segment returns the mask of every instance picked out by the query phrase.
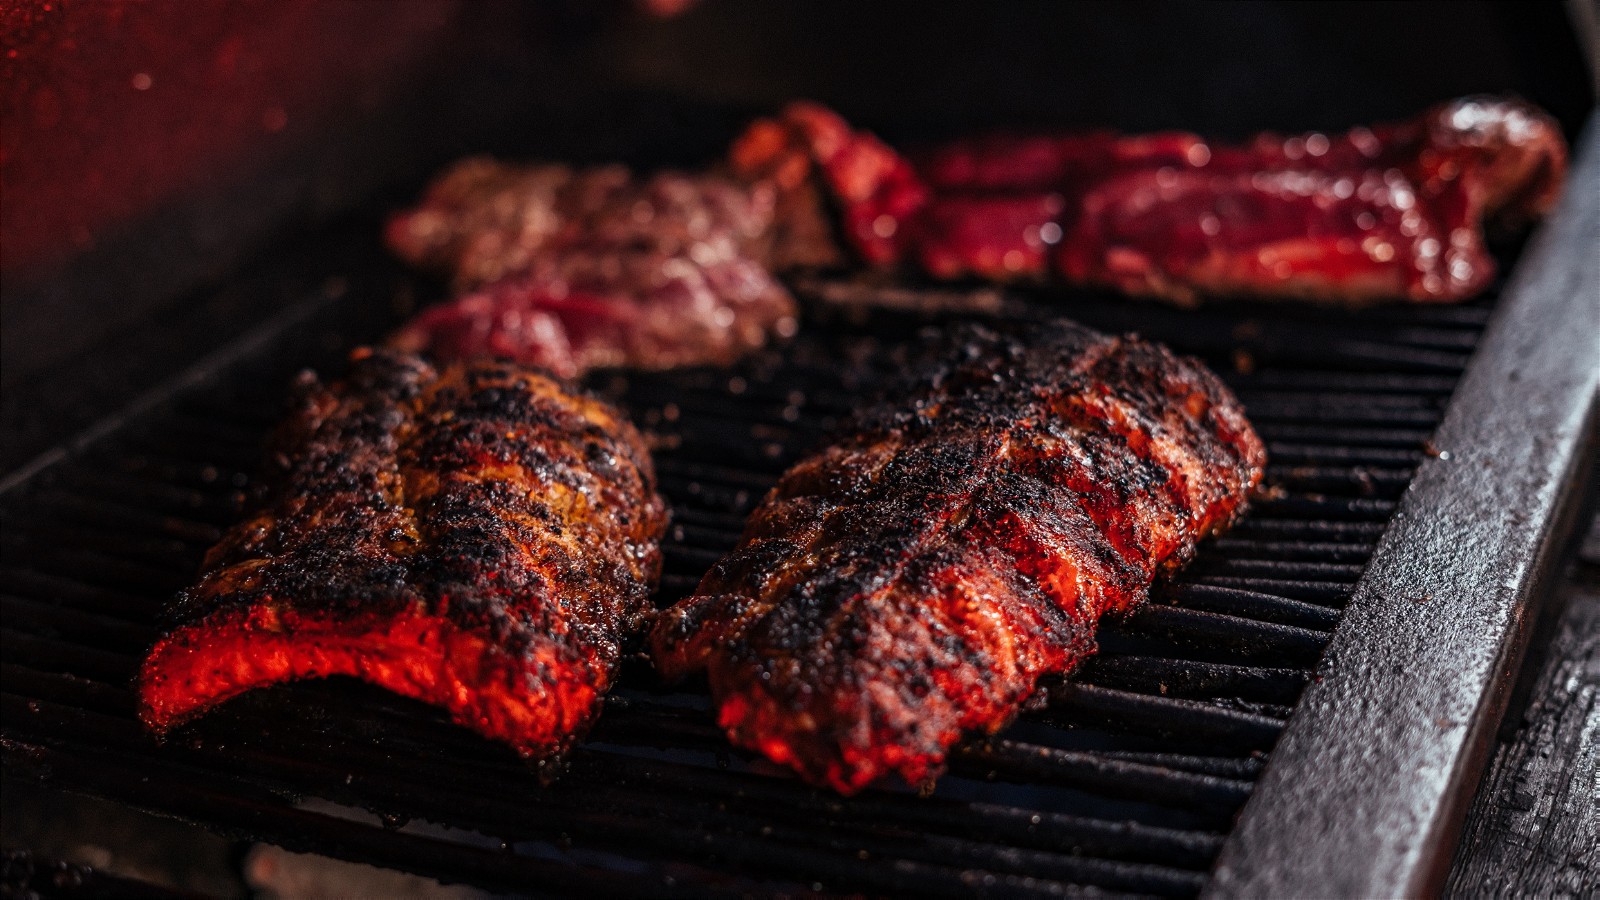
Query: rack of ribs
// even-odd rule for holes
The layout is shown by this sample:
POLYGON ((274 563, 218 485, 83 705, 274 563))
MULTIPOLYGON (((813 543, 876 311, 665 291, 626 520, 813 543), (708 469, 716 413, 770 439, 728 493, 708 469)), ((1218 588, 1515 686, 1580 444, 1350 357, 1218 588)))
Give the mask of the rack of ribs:
POLYGON ((884 400, 863 409, 835 442, 789 469, 752 515, 738 546, 706 575, 694 594, 661 615, 649 639, 655 666, 669 680, 705 670, 721 724, 734 742, 793 768, 807 781, 849 794, 892 772, 913 784, 929 784, 942 769, 946 753, 964 732, 993 733, 1013 719, 1043 676, 1068 672, 1093 651, 1097 619, 1141 603, 1157 575, 1186 563, 1200 538, 1229 524, 1262 474, 1266 454, 1234 397, 1199 363, 1133 337, 1112 338, 1065 322, 1038 326, 1023 340, 971 325, 956 335, 954 353, 936 354, 884 400))
POLYGON ((386 234, 391 248, 406 261, 447 274, 458 291, 456 298, 422 312, 392 337, 393 347, 446 360, 496 355, 547 369, 567 378, 605 365, 660 369, 684 365, 728 363, 776 335, 791 336, 796 328, 794 300, 765 266, 775 196, 769 185, 746 185, 719 176, 664 173, 641 180, 619 165, 576 171, 560 165, 513 166, 475 157, 459 163, 436 181, 418 208, 393 218, 386 234))
POLYGON ((807 160, 840 209, 839 233, 863 260, 875 266, 914 262, 934 277, 1007 281, 1052 278, 1189 304, 1204 296, 1293 297, 1354 304, 1384 300, 1451 302, 1470 298, 1491 280, 1496 268, 1484 232, 1521 226, 1548 212, 1559 192, 1567 162, 1567 147, 1557 124, 1545 113, 1517 100, 1468 98, 1439 105, 1411 120, 1332 134, 1260 135, 1241 145, 1215 144, 1186 132, 1125 136, 1105 131, 1065 135, 995 136, 958 141, 936 149, 914 167, 880 141, 814 104, 795 104, 778 119, 787 142, 775 141, 773 119, 752 126, 730 153, 735 170, 750 179, 798 171, 797 157, 807 160))
POLYGON ((643 439, 617 412, 540 373, 501 363, 455 364, 440 370, 411 355, 358 349, 346 380, 327 386, 308 373, 299 382, 293 412, 272 439, 268 493, 256 514, 233 527, 207 555, 198 585, 179 594, 169 609, 169 628, 148 654, 139 676, 140 718, 158 734, 250 689, 297 679, 347 675, 445 709, 456 722, 538 759, 559 755, 588 729, 616 672, 624 645, 647 627, 666 517, 643 439))

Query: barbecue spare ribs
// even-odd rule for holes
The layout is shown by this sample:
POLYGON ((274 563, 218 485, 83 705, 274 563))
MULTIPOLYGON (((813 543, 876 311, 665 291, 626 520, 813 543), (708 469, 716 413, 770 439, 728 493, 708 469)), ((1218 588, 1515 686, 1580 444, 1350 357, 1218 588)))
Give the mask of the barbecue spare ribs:
POLYGON ((1385 300, 1452 302, 1473 296, 1491 280, 1496 267, 1485 246, 1485 229, 1520 226, 1546 213, 1558 195, 1566 166, 1566 146, 1557 124, 1546 113, 1519 101, 1471 98, 1438 105, 1415 119, 1330 135, 1261 135, 1240 146, 1220 145, 1183 132, 1124 137, 1107 131, 1053 136, 999 136, 960 141, 937 149, 914 168, 886 145, 815 104, 794 104, 778 119, 755 123, 729 152, 736 173, 783 187, 803 171, 828 189, 839 212, 839 233, 866 263, 882 266, 914 261, 935 277, 1003 280, 1054 278, 1187 304, 1205 296, 1298 297, 1351 304, 1385 300))
POLYGON ((404 260, 448 274, 460 293, 453 300, 423 311, 392 338, 394 347, 447 360, 487 356, 506 357, 571 378, 597 366, 657 369, 696 364, 727 364, 775 335, 791 336, 796 328, 794 300, 764 265, 775 195, 771 184, 748 185, 715 176, 665 173, 641 180, 619 165, 576 171, 563 166, 511 166, 479 158, 459 162, 430 188, 421 206, 390 221, 387 242, 404 260))
POLYGON ((458 364, 439 370, 415 357, 387 351, 358 350, 346 381, 330 386, 303 375, 293 412, 274 438, 270 493, 257 514, 232 528, 207 555, 199 584, 177 596, 169 611, 170 628, 149 653, 139 679, 140 717, 158 733, 248 689, 298 679, 345 675, 442 707, 459 723, 532 757, 556 756, 585 732, 617 670, 623 645, 645 626, 660 565, 659 542, 667 517, 640 434, 607 405, 572 392, 543 374, 500 363, 458 364))
POLYGON ((1069 671, 1093 649, 1097 619, 1141 602, 1156 575, 1186 563, 1201 536, 1227 526, 1262 473, 1265 452, 1233 396, 1200 364, 1133 337, 1112 338, 1066 323, 1037 326, 1025 341, 976 327, 957 333, 956 352, 917 367, 907 386, 858 414, 838 441, 792 467, 749 519, 740 544, 705 576, 695 594, 663 613, 649 639, 656 666, 668 679, 706 670, 721 725, 735 742, 795 769, 807 780, 848 794, 891 772, 923 785, 940 773, 948 749, 964 731, 994 732, 1013 719, 1042 676, 1069 671))

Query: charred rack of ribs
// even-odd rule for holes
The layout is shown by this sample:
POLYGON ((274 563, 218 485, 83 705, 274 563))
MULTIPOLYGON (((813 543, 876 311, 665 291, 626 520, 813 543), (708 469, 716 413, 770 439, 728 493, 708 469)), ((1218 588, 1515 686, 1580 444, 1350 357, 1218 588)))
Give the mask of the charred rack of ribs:
POLYGON ((453 300, 424 311, 394 336, 393 346, 447 360, 500 355, 572 378, 594 367, 613 366, 658 369, 683 365, 728 363, 776 335, 791 336, 796 328, 794 301, 763 263, 775 204, 771 185, 749 185, 718 176, 664 173, 642 180, 619 165, 577 171, 561 165, 512 166, 476 157, 459 163, 433 183, 419 208, 393 218, 386 233, 390 247, 408 262, 448 274, 459 293, 453 300))
MULTIPOLYGON (((1439 105, 1408 121, 1354 129, 1342 134, 1260 135, 1240 145, 1215 144, 1185 132, 1126 137, 1111 132, 974 138, 936 148, 916 166, 885 144, 816 104, 794 103, 779 118, 757 121, 733 146, 729 158, 736 173, 793 192, 799 184, 822 185, 836 211, 839 233, 865 263, 882 267, 914 262, 934 277, 1011 281, 1049 277, 1187 304, 1205 296, 1295 297, 1351 304, 1388 300, 1447 303, 1471 297, 1488 284, 1496 268, 1485 244, 1485 230, 1521 226, 1550 210, 1563 180, 1568 153, 1558 125, 1546 114, 1518 100, 1469 98, 1439 105)), ((795 199, 779 205, 812 209, 795 199)))
POLYGON ((411 355, 359 349, 346 380, 330 386, 303 375, 291 415, 272 439, 270 492, 256 514, 232 528, 207 555, 198 585, 178 595, 169 610, 170 626, 143 663, 138 686, 142 720, 158 734, 252 688, 298 679, 345 675, 442 707, 459 723, 531 757, 557 756, 587 731, 616 672, 624 645, 647 625, 666 518, 642 436, 615 411, 538 372, 499 363, 456 364, 439 369, 411 355))
POLYGON ((1044 676, 1068 672, 1093 651, 1097 619, 1142 602, 1157 575, 1186 563, 1200 538, 1229 524, 1262 474, 1266 454, 1234 397, 1202 364, 1135 337, 1113 338, 1065 322, 1038 326, 1024 341, 973 325, 953 336, 955 351, 934 353, 889 397, 860 411, 840 439, 789 469, 748 521, 740 544, 705 576, 694 595, 662 614, 649 639, 655 664, 668 679, 706 671, 720 722, 734 742, 793 768, 807 780, 849 794, 892 772, 914 785, 932 782, 962 732, 993 733, 1014 719, 1044 676))

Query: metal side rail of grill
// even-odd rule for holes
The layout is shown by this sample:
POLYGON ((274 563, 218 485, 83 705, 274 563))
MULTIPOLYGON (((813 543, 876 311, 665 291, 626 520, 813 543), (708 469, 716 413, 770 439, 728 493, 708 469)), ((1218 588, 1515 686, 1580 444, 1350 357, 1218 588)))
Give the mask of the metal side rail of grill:
MULTIPOLYGON (((257 692, 230 702, 159 744, 136 723, 131 679, 166 599, 192 577, 201 556, 237 516, 288 378, 299 365, 337 366, 336 339, 355 297, 370 296, 359 272, 340 272, 352 290, 287 312, 278 329, 208 358, 205 368, 8 484, 0 495, 0 675, 4 772, 200 824, 225 834, 513 892, 675 895, 842 893, 1061 895, 1087 891, 1189 897, 1207 890, 1220 854, 1260 827, 1285 779, 1315 780, 1305 735, 1292 747, 1298 769, 1285 776, 1284 735, 1302 732, 1303 696, 1326 673, 1329 641, 1350 643, 1347 609, 1372 578, 1374 552, 1394 539, 1396 511, 1417 516, 1413 477, 1466 448, 1441 443, 1437 430, 1488 322, 1506 322, 1493 296, 1458 308, 1396 307, 1355 312, 1265 304, 1228 304, 1182 312, 1106 296, 1033 291, 1006 296, 989 316, 1068 315, 1105 330, 1137 330, 1208 361, 1237 391, 1272 454, 1266 485, 1247 516, 1135 613, 1102 623, 1099 653, 1067 680, 1046 685, 1048 701, 993 739, 960 745, 937 789, 926 796, 889 784, 848 799, 809 788, 760 758, 731 747, 714 723, 704 685, 662 686, 642 661, 630 662, 598 725, 549 784, 510 752, 452 725, 432 709, 347 681, 308 682, 257 692)), ((840 300, 875 290, 852 285, 802 284, 809 324, 791 344, 761 352, 734 369, 596 377, 593 387, 621 402, 654 437, 661 486, 674 508, 659 602, 673 603, 735 542, 746 515, 785 467, 814 446, 894 359, 888 350, 927 316, 903 308, 857 316, 840 300)), ((883 298, 891 308, 950 295, 904 287, 883 298)), ((1300 864, 1279 842, 1277 859, 1250 857, 1252 867, 1300 864)), ((1225 855, 1227 879, 1251 875, 1225 855)))
POLYGON ((1208 893, 1214 896, 1430 896, 1442 889, 1461 829, 1562 547, 1571 534, 1596 454, 1600 394, 1600 120, 1596 116, 1579 142, 1561 204, 1527 248, 1441 423, 1430 439, 1430 450, 1357 584, 1330 645, 1219 861, 1208 893))

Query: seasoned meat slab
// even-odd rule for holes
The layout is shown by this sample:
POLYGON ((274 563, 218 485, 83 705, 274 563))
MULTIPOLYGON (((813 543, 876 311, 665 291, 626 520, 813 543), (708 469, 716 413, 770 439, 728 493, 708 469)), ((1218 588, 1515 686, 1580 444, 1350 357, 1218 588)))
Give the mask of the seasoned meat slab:
POLYGON ((958 335, 956 351, 922 367, 910 384, 857 415, 840 440, 792 467, 752 515, 739 545, 707 574, 695 594, 663 614, 650 637, 655 664, 670 679, 705 669, 721 723, 734 742, 797 770, 804 779, 848 794, 891 772, 914 784, 929 783, 942 769, 947 750, 965 731, 994 732, 1010 721, 1044 675, 1067 672, 1093 650, 1097 619, 1143 601, 1155 575, 1186 563, 1200 538, 1228 524, 1262 474, 1264 449, 1229 391, 1200 364, 1133 337, 1114 338, 1064 323, 1040 326, 1023 341, 975 327, 958 335))
POLYGON ((713 175, 663 173, 641 180, 619 165, 576 171, 560 166, 516 166, 472 158, 456 165, 435 183, 419 208, 396 217, 387 230, 390 247, 411 263, 450 274, 460 293, 452 300, 423 311, 393 337, 394 347, 447 360, 499 355, 571 378, 597 366, 661 369, 685 365, 728 363, 777 335, 790 336, 796 328, 794 300, 762 262, 768 248, 774 193, 770 185, 747 185, 713 175))
POLYGON ((1553 205, 1563 180, 1568 154, 1559 127, 1546 113, 1516 100, 1468 98, 1440 105, 1413 119, 1335 134, 1261 135, 1242 145, 1216 144, 1186 132, 1128 136, 1105 132, 1033 136, 996 136, 959 141, 937 149, 913 169, 887 146, 814 104, 796 104, 784 113, 786 144, 769 123, 756 123, 731 151, 734 168, 749 177, 782 171, 793 181, 798 157, 810 161, 840 209, 840 234, 865 262, 882 266, 914 261, 934 277, 1008 280, 1053 278, 1187 303, 1206 296, 1296 297, 1353 304, 1384 300, 1449 303, 1473 296, 1492 279, 1496 266, 1485 245, 1485 229, 1515 227, 1540 217, 1553 205))
MULTIPOLYGON (((1016 141, 993 139, 946 147, 925 166, 930 180, 956 197, 980 185, 985 193, 1044 189, 1043 196, 1067 198, 1053 263, 1064 279, 1184 302, 1217 295, 1296 296, 1353 303, 1384 299, 1447 303, 1475 295, 1492 279, 1496 266, 1485 245, 1485 226, 1522 224, 1546 213, 1557 197, 1566 166, 1566 146, 1556 123, 1536 108, 1514 101, 1472 98, 1439 105, 1414 119, 1331 135, 1259 135, 1242 146, 1219 145, 1181 132, 1131 137, 1102 134, 1016 141)), ((1026 273, 1033 265, 1028 237, 1052 219, 1017 222, 992 205, 966 213, 966 228, 985 221, 991 248, 948 227, 930 227, 922 257, 937 274, 1000 277, 1026 273)), ((964 220, 948 213, 930 218, 964 220)))
POLYGON ((232 528, 207 555, 198 585, 179 594, 170 608, 170 628, 149 653, 139 677, 140 715, 158 733, 244 691, 295 679, 347 675, 447 709, 454 720, 534 758, 559 754, 587 730, 616 671, 624 645, 647 625, 666 514, 642 437, 613 408, 571 391, 547 375, 506 364, 458 364, 439 370, 412 355, 359 350, 346 380, 330 386, 303 375, 292 413, 273 440, 270 493, 256 514, 232 528))

